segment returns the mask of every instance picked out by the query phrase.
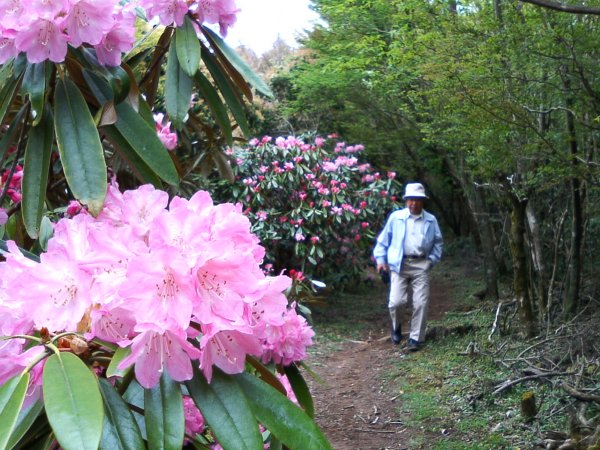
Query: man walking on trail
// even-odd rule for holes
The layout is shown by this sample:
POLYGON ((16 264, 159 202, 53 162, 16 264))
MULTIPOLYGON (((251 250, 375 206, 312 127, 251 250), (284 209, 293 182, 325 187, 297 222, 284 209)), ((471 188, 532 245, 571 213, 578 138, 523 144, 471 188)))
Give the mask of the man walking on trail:
POLYGON ((409 351, 417 351, 424 342, 429 299, 429 287, 430 269, 441 260, 443 241, 437 218, 423 209, 424 201, 428 198, 422 183, 408 183, 405 188, 404 200, 406 208, 392 212, 377 239, 373 252, 377 265, 377 271, 390 273, 390 289, 388 305, 391 319, 391 339, 394 344, 400 344, 401 337, 400 309, 408 304, 408 286, 412 288, 413 311, 411 320, 408 347, 409 351))

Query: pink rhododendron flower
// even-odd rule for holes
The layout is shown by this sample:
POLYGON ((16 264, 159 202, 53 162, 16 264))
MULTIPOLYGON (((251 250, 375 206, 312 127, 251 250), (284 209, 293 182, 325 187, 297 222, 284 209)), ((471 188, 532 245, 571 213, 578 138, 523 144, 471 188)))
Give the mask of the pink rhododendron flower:
POLYGON ((113 16, 114 22, 112 26, 95 47, 97 56, 100 63, 110 66, 120 66, 122 53, 130 50, 135 42, 135 15, 133 11, 123 10, 113 16))
POLYGON ((166 370, 171 378, 176 381, 183 381, 191 379, 193 370, 191 360, 200 357, 200 351, 188 342, 184 332, 176 332, 172 329, 164 330, 152 324, 140 324, 135 330, 141 333, 132 340, 131 354, 122 360, 118 368, 122 370, 135 363, 135 372, 137 380, 145 388, 151 388, 157 384, 163 371, 166 370))
POLYGON ((38 18, 18 32, 15 37, 15 47, 20 51, 27 53, 28 60, 33 63, 38 63, 47 60, 55 62, 60 62, 64 61, 67 51, 68 36, 63 33, 64 27, 64 19, 52 19, 38 18))
POLYGON ((107 13, 108 10, 110 13, 116 4, 115 0, 71 0, 71 6, 65 22, 67 32, 70 38, 70 44, 75 47, 81 46, 84 42, 92 45, 96 45, 100 43, 105 35, 112 29, 114 22, 112 15, 107 13))
POLYGON ((0 225, 4 225, 8 220, 8 214, 7 214, 5 209, 4 208, 0 208, 0 225))

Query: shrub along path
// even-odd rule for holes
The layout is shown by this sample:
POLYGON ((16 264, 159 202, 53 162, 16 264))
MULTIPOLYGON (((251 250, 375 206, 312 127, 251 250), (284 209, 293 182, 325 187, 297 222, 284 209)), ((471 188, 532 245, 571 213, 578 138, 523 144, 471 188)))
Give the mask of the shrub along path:
MULTIPOLYGON (((403 393, 393 389, 393 366, 399 359, 410 365, 412 357, 420 357, 428 351, 426 346, 419 354, 409 353, 406 348, 408 316, 403 319, 403 340, 400 346, 394 346, 389 337, 389 327, 387 307, 387 288, 374 274, 370 275, 374 280, 370 286, 359 294, 345 294, 333 300, 328 300, 325 307, 313 307, 314 322, 317 338, 307 363, 320 379, 307 378, 314 399, 316 420, 336 450, 358 450, 409 449, 411 439, 418 434, 420 441, 441 438, 421 429, 415 430, 407 426, 400 410, 403 393)), ((439 276, 433 276, 429 320, 440 319, 452 306, 449 283, 439 276)))

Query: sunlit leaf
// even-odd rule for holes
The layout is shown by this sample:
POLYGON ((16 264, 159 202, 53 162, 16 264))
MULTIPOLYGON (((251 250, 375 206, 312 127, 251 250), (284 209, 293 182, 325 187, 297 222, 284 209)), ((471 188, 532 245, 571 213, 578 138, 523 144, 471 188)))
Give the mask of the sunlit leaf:
POLYGON ((273 93, 265 82, 255 73, 252 70, 247 64, 234 50, 230 48, 218 34, 206 26, 201 26, 204 33, 228 59, 245 79, 260 92, 266 96, 273 97, 273 93))
POLYGON ((33 433, 31 429, 33 425, 43 409, 43 402, 39 400, 26 408, 22 409, 17 420, 17 422, 8 441, 7 448, 13 449, 24 437, 33 433))
POLYGON ((92 215, 97 215, 102 207, 107 187, 107 170, 102 147, 99 136, 89 109, 81 93, 75 84, 69 79, 57 81, 55 96, 54 121, 57 142, 65 176, 75 198, 88 207, 92 215))
POLYGON ((21 210, 25 227, 30 237, 36 239, 39 235, 41 222, 45 205, 46 193, 52 148, 54 136, 52 112, 47 104, 42 120, 38 126, 32 127, 29 132, 25 153, 22 184, 22 205, 21 210))
POLYGON ((290 448, 301 448, 307 450, 332 449, 325 436, 312 419, 284 395, 268 384, 252 375, 247 373, 242 373, 234 377, 243 390, 258 421, 271 431, 284 445, 290 448))
POLYGON ((0 388, 0 450, 6 449, 11 435, 15 427, 25 396, 30 378, 29 373, 24 374, 20 374, 6 381, 0 388))
POLYGON ((191 77, 195 75, 199 68, 201 47, 198 38, 196 34, 196 30, 190 18, 186 15, 182 26, 176 29, 176 51, 180 66, 185 73, 191 77))
POLYGON ((210 385, 202 374, 197 368, 193 379, 185 382, 190 394, 201 411, 206 421, 211 427, 224 450, 253 450, 262 448, 262 441, 257 422, 253 415, 245 395, 232 377, 224 374, 219 370, 215 368, 210 385))
POLYGON ((179 383, 172 380, 168 375, 166 371, 163 371, 160 381, 154 388, 146 389, 144 394, 146 428, 148 436, 148 446, 149 450, 180 450, 182 446, 185 432, 185 425, 183 403, 183 399, 179 383))
POLYGON ((102 433, 104 414, 102 399, 99 389, 97 378, 85 364, 78 357, 71 353, 64 352, 59 355, 52 355, 46 361, 43 373, 43 391, 46 414, 56 437, 62 447, 66 450, 97 450, 102 433))

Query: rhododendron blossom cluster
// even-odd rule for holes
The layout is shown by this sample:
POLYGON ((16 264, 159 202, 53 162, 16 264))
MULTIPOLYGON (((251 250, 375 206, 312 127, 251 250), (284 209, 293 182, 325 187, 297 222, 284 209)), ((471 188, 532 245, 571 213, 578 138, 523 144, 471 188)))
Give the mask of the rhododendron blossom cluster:
MULTIPOLYGON (((113 183, 109 188, 104 208, 97 218, 83 211, 71 218, 63 218, 55 224, 53 236, 38 263, 26 258, 13 242, 8 242, 9 249, 0 265, 0 336, 31 335, 41 330, 52 335, 64 332, 81 332, 89 342, 96 338, 131 350, 118 367, 123 370, 133 365, 138 382, 145 388, 155 386, 164 370, 177 382, 192 379, 194 365, 198 365, 210 382, 214 365, 229 375, 244 371, 247 354, 285 364, 305 358, 314 333, 288 302, 284 293, 292 281, 285 275, 266 276, 260 268, 265 252, 255 235, 251 233, 249 219, 241 213, 241 206, 229 203, 214 204, 208 192, 200 191, 189 199, 175 197, 169 202, 168 194, 149 185, 121 193, 113 183)), ((44 346, 26 346, 23 339, 0 340, 0 385, 33 362, 44 346)))
POLYGON ((136 8, 142 8, 149 20, 158 19, 163 26, 182 26, 186 14, 190 14, 198 23, 219 24, 221 34, 225 36, 229 27, 235 23, 238 10, 233 0, 200 0, 196 1, 176 0, 143 0, 127 2, 120 2, 116 0, 0 0, 0 64, 16 56, 20 52, 24 52, 30 62, 36 63, 48 60, 59 63, 65 61, 68 45, 73 47, 90 46, 96 50, 98 60, 105 65, 116 66, 120 64, 122 53, 130 50, 135 40, 135 28, 136 8))

